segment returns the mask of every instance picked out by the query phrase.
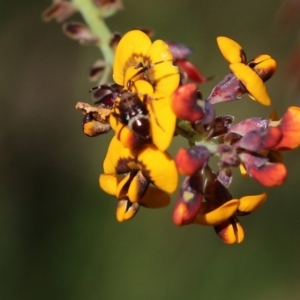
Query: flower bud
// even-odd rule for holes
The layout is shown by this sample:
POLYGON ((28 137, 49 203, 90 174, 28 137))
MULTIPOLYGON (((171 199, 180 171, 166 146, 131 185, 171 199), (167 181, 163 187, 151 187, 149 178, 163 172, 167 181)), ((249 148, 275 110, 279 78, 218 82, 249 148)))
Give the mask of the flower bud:
POLYGON ((198 99, 199 94, 197 90, 197 86, 194 84, 186 84, 179 87, 173 94, 171 98, 171 106, 173 111, 178 118, 189 121, 193 123, 202 118, 204 114, 204 109, 205 101, 198 99))

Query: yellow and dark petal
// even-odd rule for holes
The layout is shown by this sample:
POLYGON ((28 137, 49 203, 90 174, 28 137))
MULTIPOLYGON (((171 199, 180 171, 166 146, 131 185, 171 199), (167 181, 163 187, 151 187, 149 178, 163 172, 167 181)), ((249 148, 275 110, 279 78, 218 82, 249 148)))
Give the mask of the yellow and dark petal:
POLYGON ((152 140, 154 144, 161 151, 165 151, 169 146, 173 138, 175 130, 176 124, 176 116, 172 110, 170 102, 171 102, 170 97, 163 97, 157 96, 159 97, 154 97, 158 100, 152 100, 147 106, 149 114, 150 119, 152 140))
POLYGON ((264 105, 268 106, 272 103, 266 89, 264 83, 258 74, 248 66, 244 64, 240 63, 233 63, 235 64, 230 64, 230 68, 233 73, 242 83, 246 88, 250 96, 252 96, 254 100, 255 100, 264 105))
MULTIPOLYGON (((135 66, 128 67, 125 72, 124 81, 124 86, 129 89, 133 92, 137 92, 138 91, 133 83, 135 83, 135 81, 141 80, 143 77, 144 72, 140 72, 143 64, 143 62, 140 68, 136 68, 135 66)), ((144 79, 143 81, 145 81, 144 79)))
POLYGON ((266 54, 265 54, 257 56, 255 59, 254 59, 249 62, 248 63, 248 64, 252 69, 256 71, 259 76, 261 77, 264 82, 271 78, 275 72, 277 68, 277 64, 275 60, 270 56, 266 54))
POLYGON ((141 171, 138 171, 132 179, 129 186, 127 194, 128 199, 132 202, 139 202, 143 196, 144 196, 150 183, 149 180, 144 177, 141 171))
POLYGON ((147 54, 148 50, 152 43, 150 39, 146 34, 139 30, 132 30, 125 34, 120 41, 118 45, 116 50, 113 68, 113 75, 114 81, 118 84, 123 86, 127 84, 124 83, 124 78, 126 70, 130 67, 136 67, 139 63, 143 62, 144 58, 147 54))
POLYGON ((241 243, 244 239, 245 234, 244 230, 239 221, 236 217, 233 217, 216 226, 214 228, 216 232, 223 242, 227 244, 241 243))
POLYGON ((213 210, 208 212, 201 208, 200 212, 197 214, 193 222, 193 223, 198 224, 212 226, 218 225, 228 219, 235 214, 239 206, 239 200, 237 199, 232 199, 217 208, 213 210))
POLYGON ((114 196, 116 196, 117 190, 118 185, 121 179, 115 174, 108 174, 110 175, 105 174, 101 174, 99 178, 99 184, 102 190, 108 194, 114 196))
POLYGON ((130 186, 131 182, 133 179, 135 175, 135 172, 128 172, 120 181, 119 179, 118 185, 116 191, 116 197, 119 199, 128 199, 127 196, 128 190, 130 186))
POLYGON ((178 175, 175 163, 170 155, 166 152, 162 152, 157 149, 154 145, 146 145, 141 147, 138 158, 138 162, 142 168, 143 175, 153 184, 162 190, 168 193, 172 193, 176 190, 178 182, 178 175))
POLYGON ((244 51, 240 45, 238 43, 231 39, 223 36, 219 36, 218 38, 217 36, 217 43, 220 50, 224 58, 230 63, 246 63, 246 56, 244 51))
POLYGON ((151 186, 149 186, 144 196, 139 202, 140 205, 145 207, 148 208, 162 208, 167 206, 170 204, 170 200, 171 200, 169 195, 163 191, 155 187, 151 186))
POLYGON ((258 195, 245 196, 241 198, 240 197, 240 201, 237 213, 239 214, 237 215, 243 215, 251 213, 258 209, 265 201, 267 198, 267 193, 263 193, 258 195))
POLYGON ((111 141, 103 164, 104 173, 107 174, 116 174, 114 173, 122 174, 127 173, 131 170, 128 166, 128 161, 134 160, 135 158, 136 153, 135 151, 128 148, 125 148, 122 143, 118 140, 116 136, 114 136, 111 141))
POLYGON ((278 145, 276 145, 275 149, 280 150, 288 150, 296 148, 300 145, 300 107, 292 106, 294 107, 289 107, 283 116, 283 117, 280 123, 279 127, 283 135, 282 139, 281 140, 278 145))
POLYGON ((131 219, 135 216, 139 209, 140 205, 137 203, 132 203, 128 200, 124 199, 126 200, 119 200, 117 206, 116 213, 116 217, 119 222, 121 222, 126 221, 131 219))

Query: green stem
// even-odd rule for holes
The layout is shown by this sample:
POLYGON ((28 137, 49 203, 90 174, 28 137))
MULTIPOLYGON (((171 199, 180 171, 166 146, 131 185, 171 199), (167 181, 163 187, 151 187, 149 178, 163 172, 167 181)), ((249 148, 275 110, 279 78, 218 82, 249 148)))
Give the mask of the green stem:
MULTIPOLYGON (((91 0, 72 0, 73 4, 77 7, 88 26, 95 36, 97 36, 99 40, 97 44, 103 55, 104 60, 107 64, 107 68, 105 73, 103 77, 108 77, 113 64, 114 57, 114 53, 112 49, 109 44, 112 35, 104 20, 101 16, 99 12, 99 8, 96 7, 91 0)), ((104 82, 107 78, 103 78, 104 82)))

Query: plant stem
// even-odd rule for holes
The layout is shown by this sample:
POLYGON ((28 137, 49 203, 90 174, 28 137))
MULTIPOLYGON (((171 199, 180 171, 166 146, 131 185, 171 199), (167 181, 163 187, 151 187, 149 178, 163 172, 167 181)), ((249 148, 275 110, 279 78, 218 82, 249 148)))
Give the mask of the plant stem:
POLYGON ((91 0, 72 0, 73 3, 77 8, 81 14, 90 29, 94 35, 98 37, 99 41, 97 45, 102 53, 104 61, 108 65, 104 73, 101 81, 105 81, 109 75, 113 64, 114 57, 114 53, 112 49, 109 44, 112 35, 103 18, 102 18, 99 10, 91 0))

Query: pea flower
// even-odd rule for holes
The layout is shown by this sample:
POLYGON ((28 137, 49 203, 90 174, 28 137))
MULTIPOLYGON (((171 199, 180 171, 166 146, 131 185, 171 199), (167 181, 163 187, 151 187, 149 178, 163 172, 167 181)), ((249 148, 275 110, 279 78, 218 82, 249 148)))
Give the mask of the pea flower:
POLYGON ((217 177, 208 166, 190 176, 186 177, 180 189, 174 209, 173 214, 173 220, 175 224, 180 226, 193 223, 203 225, 213 226, 220 239, 228 244, 241 243, 244 238, 244 230, 237 217, 251 213, 261 206, 266 199, 267 195, 263 193, 259 195, 246 196, 239 199, 233 199, 226 187, 217 179, 217 177))
POLYGON ((103 166, 104 173, 100 177, 100 185, 103 190, 116 197, 119 201, 123 201, 118 204, 117 216, 118 220, 124 220, 128 217, 124 217, 128 211, 123 208, 125 207, 131 208, 133 204, 135 211, 139 205, 149 207, 162 207, 166 205, 170 202, 169 197, 167 193, 173 193, 177 187, 178 177, 175 164, 171 157, 168 153, 159 151, 154 145, 144 145, 131 149, 124 147, 122 143, 115 137, 111 141, 103 166), (151 184, 154 186, 149 186, 151 184))
MULTIPOLYGON (((75 106, 84 113, 83 130, 87 136, 97 136, 113 129, 114 135, 109 145, 103 165, 103 172, 99 178, 100 187, 108 194, 117 199, 116 218, 121 222, 134 218, 141 207, 152 208, 166 207, 171 202, 170 195, 176 190, 178 183, 178 173, 185 176, 177 196, 173 212, 173 222, 179 226, 193 224, 212 226, 221 240, 227 244, 241 243, 244 239, 245 233, 239 219, 257 210, 266 201, 267 192, 254 195, 233 198, 229 188, 233 180, 233 168, 239 168, 245 177, 251 177, 265 187, 276 187, 284 184, 288 172, 282 160, 282 151, 295 149, 300 146, 300 108, 295 106, 289 107, 280 120, 276 117, 250 117, 237 123, 232 115, 217 115, 215 104, 240 99, 245 92, 253 99, 266 106, 272 104, 264 83, 271 78, 276 69, 276 61, 270 56, 264 53, 248 61, 242 47, 231 39, 221 36, 217 38, 217 44, 223 56, 229 63, 230 72, 214 87, 208 97, 204 97, 195 82, 201 84, 208 81, 188 59, 191 52, 189 48, 176 42, 170 43, 159 40, 152 42, 148 35, 140 30, 131 30, 123 36, 116 34, 116 41, 111 49, 115 52, 113 65, 100 61, 93 66, 90 78, 96 78, 99 72, 103 72, 112 66, 114 83, 101 85, 91 91, 95 101, 94 106, 81 102, 75 106), (188 147, 180 147, 174 159, 166 150, 176 135, 184 137, 188 142, 188 147), (216 171, 210 166, 211 157, 217 158, 216 171)), ((75 27, 67 27, 72 34, 76 31, 76 38, 80 41, 93 41, 88 28, 75 23, 75 27)), ((62 18, 56 5, 56 13, 52 17, 58 16, 62 18)))
MULTIPOLYGON (((146 116, 148 112, 150 123, 150 132, 153 143, 162 151, 167 149, 172 139, 175 130, 176 120, 176 116, 171 109, 170 104, 170 97, 179 84, 179 72, 177 67, 173 65, 173 58, 168 46, 163 40, 157 40, 152 43, 148 35, 139 30, 132 30, 123 36, 116 49, 115 58, 113 68, 113 77, 116 84, 123 86, 125 91, 129 91, 137 96, 146 106, 146 116)), ((111 126, 116 130, 116 134, 119 138, 121 131, 125 124, 118 125, 118 114, 113 114, 111 120, 111 126)), ((120 102, 122 102, 122 92, 116 102, 116 106, 120 108, 120 102)))
POLYGON ((216 39, 220 50, 225 59, 229 62, 229 66, 232 72, 225 76, 223 80, 213 89, 208 99, 210 103, 217 103, 223 101, 230 101, 239 99, 242 94, 247 93, 253 99, 264 105, 269 106, 271 101, 264 84, 264 81, 268 80, 276 71, 276 61, 268 55, 260 55, 253 59, 247 62, 246 55, 242 47, 235 41, 226 37, 221 36, 216 39))

